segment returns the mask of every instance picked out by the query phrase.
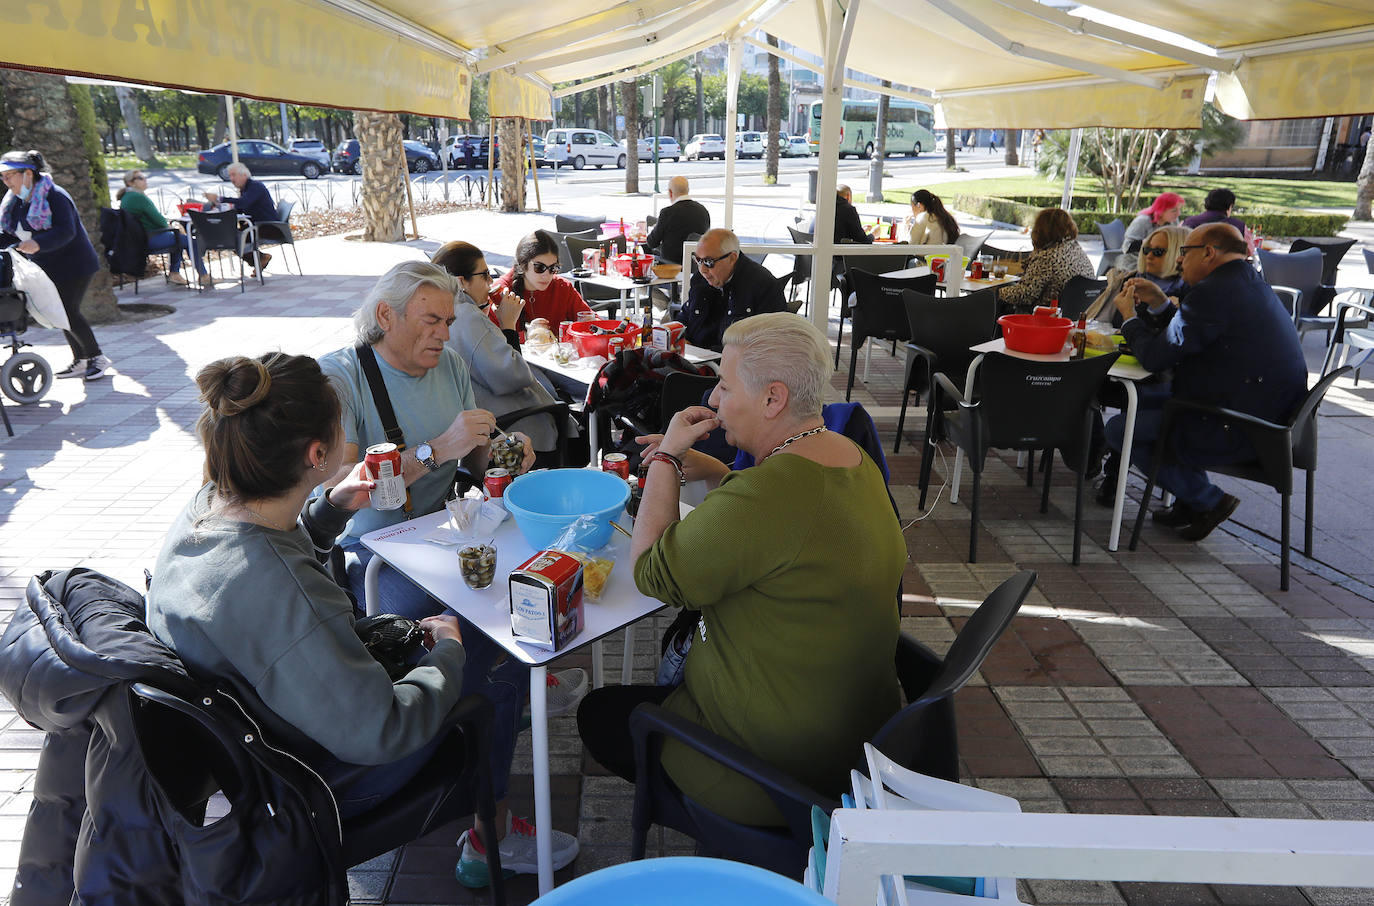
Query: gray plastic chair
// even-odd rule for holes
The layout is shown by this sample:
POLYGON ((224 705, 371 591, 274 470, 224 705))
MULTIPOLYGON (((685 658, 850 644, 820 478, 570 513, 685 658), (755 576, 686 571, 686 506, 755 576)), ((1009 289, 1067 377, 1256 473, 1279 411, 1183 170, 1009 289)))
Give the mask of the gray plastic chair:
POLYGON ((1121 219, 1117 218, 1107 223, 1096 223, 1104 246, 1103 256, 1099 263, 1096 275, 1100 278, 1114 265, 1124 246, 1126 225, 1121 219))

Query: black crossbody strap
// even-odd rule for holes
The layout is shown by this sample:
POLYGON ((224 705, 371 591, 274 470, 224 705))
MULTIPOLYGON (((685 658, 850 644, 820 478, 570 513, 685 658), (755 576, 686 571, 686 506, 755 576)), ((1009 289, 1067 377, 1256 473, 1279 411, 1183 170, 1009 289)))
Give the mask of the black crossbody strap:
MULTIPOLYGON (((373 350, 370 345, 358 344, 355 348, 388 442, 395 444, 398 451, 404 451, 406 446, 403 434, 400 428, 373 350)), ((407 486, 404 507, 406 513, 412 512, 412 500, 409 488, 407 486)))
POLYGON ((396 445, 399 450, 405 450, 406 446, 403 434, 400 428, 373 350, 369 345, 359 344, 355 348, 364 375, 368 383, 387 441, 396 445))

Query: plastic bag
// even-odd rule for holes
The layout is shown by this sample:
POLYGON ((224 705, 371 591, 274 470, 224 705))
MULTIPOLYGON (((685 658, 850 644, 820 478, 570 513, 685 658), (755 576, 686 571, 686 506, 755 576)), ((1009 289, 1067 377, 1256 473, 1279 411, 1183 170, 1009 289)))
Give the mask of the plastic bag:
POLYGON ((579 517, 566 527, 550 545, 550 549, 561 551, 580 560, 584 566, 583 580, 584 596, 593 601, 599 600, 614 566, 614 559, 596 554, 586 541, 599 529, 596 517, 585 515, 579 517))

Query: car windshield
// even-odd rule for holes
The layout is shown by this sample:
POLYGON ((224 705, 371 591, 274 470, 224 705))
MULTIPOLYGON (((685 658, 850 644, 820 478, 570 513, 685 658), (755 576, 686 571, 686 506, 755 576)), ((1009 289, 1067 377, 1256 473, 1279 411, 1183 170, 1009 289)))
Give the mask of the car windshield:
POLYGON ((723 141, 723 137, 719 135, 713 134, 704 137, 704 141, 714 141, 719 142, 723 141))

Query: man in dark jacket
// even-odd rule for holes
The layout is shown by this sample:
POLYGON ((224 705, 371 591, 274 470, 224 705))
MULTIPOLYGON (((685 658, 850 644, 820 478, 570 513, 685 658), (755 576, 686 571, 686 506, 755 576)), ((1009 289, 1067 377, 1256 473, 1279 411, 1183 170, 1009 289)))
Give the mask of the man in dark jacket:
MULTIPOLYGON (((1113 302, 1125 319, 1121 331, 1143 366, 1154 373, 1173 369, 1172 394, 1175 398, 1217 405, 1276 422, 1285 422, 1306 392, 1307 370, 1292 317, 1248 261, 1245 241, 1237 230, 1226 223, 1214 223, 1193 230, 1180 248, 1182 276, 1191 287, 1177 315, 1161 329, 1136 316, 1136 301, 1157 309, 1165 300, 1161 291, 1146 279, 1130 280, 1113 302)), ((1181 537, 1199 541, 1230 516, 1240 501, 1211 483, 1204 467, 1246 461, 1257 455, 1243 433, 1208 415, 1182 414, 1173 431, 1172 461, 1160 466, 1158 483, 1178 498, 1173 508, 1155 514, 1156 521, 1178 528, 1181 537)), ((1147 472, 1163 418, 1161 409, 1141 409, 1137 418, 1130 461, 1147 472)), ((1106 426, 1107 439, 1114 448, 1121 449, 1125 415, 1117 415, 1106 426)))
POLYGON ((704 235, 710 228, 710 216, 704 206, 688 197, 689 185, 686 177, 679 175, 671 178, 668 183, 668 192, 671 203, 660 212, 658 220, 646 240, 645 249, 660 258, 681 265, 683 244, 691 234, 704 235))
MULTIPOLYGON (((266 187, 261 183, 251 178, 251 171, 243 163, 233 163, 227 168, 231 183, 239 190, 239 197, 222 196, 212 191, 204 192, 205 196, 211 203, 228 206, 245 215, 255 223, 277 220, 276 207, 266 187)), ((245 261, 260 269, 265 269, 272 256, 264 252, 250 251, 243 256, 245 261)))
POLYGON ((761 265, 741 254, 738 238, 731 230, 714 228, 701 237, 692 256, 694 271, 684 312, 685 337, 689 343, 714 350, 722 350, 724 332, 735 321, 760 313, 786 311, 785 297, 777 279, 761 265))
MULTIPOLYGON (((837 187, 833 239, 837 243, 848 241, 866 244, 872 244, 874 240, 863 228, 859 214, 852 203, 852 191, 850 187, 842 184, 837 187)), ((815 229, 815 218, 813 218, 809 231, 814 234, 815 229)))

